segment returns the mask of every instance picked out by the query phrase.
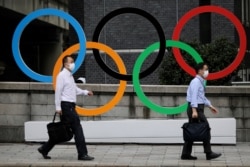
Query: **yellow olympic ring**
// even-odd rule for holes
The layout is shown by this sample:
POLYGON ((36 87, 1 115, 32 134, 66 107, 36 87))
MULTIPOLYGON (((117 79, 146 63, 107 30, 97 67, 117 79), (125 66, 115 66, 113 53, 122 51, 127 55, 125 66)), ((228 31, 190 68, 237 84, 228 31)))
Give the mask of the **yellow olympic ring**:
MULTIPOLYGON (((76 105, 76 110, 79 115, 88 116, 93 116, 102 114, 112 109, 121 99, 122 98, 126 88, 127 82, 122 80, 120 80, 120 84, 116 94, 108 103, 98 108, 88 109, 77 106, 76 105)), ((123 74, 127 74, 125 66, 122 60, 118 54, 113 50, 109 47, 101 43, 93 42, 87 42, 86 44, 86 48, 92 48, 99 49, 107 53, 115 62, 116 63, 120 73, 123 74)), ((70 47, 61 54, 59 58, 58 58, 54 67, 53 74, 53 87, 55 91, 56 83, 56 77, 60 71, 60 70, 62 66, 62 60, 66 55, 70 55, 75 52, 79 50, 80 46, 80 44, 79 43, 70 47)))

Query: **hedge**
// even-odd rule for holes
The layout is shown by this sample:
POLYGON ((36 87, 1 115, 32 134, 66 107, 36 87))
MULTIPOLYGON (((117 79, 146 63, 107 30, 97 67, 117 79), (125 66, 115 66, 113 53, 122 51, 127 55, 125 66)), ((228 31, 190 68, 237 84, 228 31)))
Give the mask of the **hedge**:
MULTIPOLYGON (((215 72, 222 70, 233 62, 238 52, 238 48, 236 44, 231 42, 224 38, 220 38, 208 44, 202 44, 196 41, 190 42, 186 42, 194 48, 201 56, 204 61, 208 64, 210 73, 215 72)), ((168 48, 168 52, 164 58, 160 68, 159 76, 160 84, 169 85, 188 85, 193 77, 186 73, 178 64, 174 57, 172 52, 172 48, 168 48)), ((232 72, 232 73, 228 75, 223 78, 216 80, 208 81, 208 85, 230 85, 233 78, 237 78, 236 75, 240 67, 239 67, 232 72)), ((194 60, 189 54, 182 50, 181 52, 185 61, 193 68, 196 64, 194 60)))

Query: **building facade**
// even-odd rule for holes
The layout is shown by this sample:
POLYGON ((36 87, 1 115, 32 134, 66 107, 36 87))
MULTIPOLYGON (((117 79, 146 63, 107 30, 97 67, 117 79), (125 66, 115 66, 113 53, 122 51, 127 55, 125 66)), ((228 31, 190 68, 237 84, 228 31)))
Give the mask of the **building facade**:
MULTIPOLYGON (((238 2, 231 0, 222 2, 217 0, 205 1, 190 0, 186 1, 170 0, 166 1, 156 0, 150 0, 146 1, 142 0, 137 1, 129 0, 125 1, 119 0, 76 0, 69 2, 69 12, 80 22, 84 29, 86 35, 87 41, 91 41, 96 28, 101 19, 111 12, 117 9, 127 7, 139 8, 149 13, 157 19, 161 26, 165 34, 166 39, 171 39, 172 37, 173 31, 179 19, 186 13, 192 9, 202 5, 207 5, 207 4, 220 6, 225 8, 232 12, 235 12, 235 7, 238 2)), ((141 16, 134 14, 128 12, 117 16, 110 20, 105 26, 100 34, 99 42, 103 43, 107 45, 118 52, 124 62, 128 74, 131 74, 136 60, 140 53, 151 44, 155 42, 159 42, 159 38, 156 30, 150 22, 141 16)), ((228 19, 221 15, 213 13, 208 13, 193 17, 184 27, 181 33, 181 41, 190 41, 197 40, 203 42, 209 42, 222 37, 226 38, 233 42, 237 42, 234 26, 228 19)), ((77 77, 84 76, 86 79, 87 83, 118 83, 120 80, 114 78, 103 71, 97 63, 91 50, 89 50, 84 63, 80 70, 76 73, 77 77)), ((140 80, 142 84, 159 84, 159 72, 160 66, 148 76, 140 80)), ((143 64, 141 71, 143 71, 150 66, 154 62, 158 52, 155 52, 149 56, 143 64)), ((117 67, 112 59, 107 54, 102 54, 103 61, 115 71, 118 71, 117 67)), ((76 43, 78 42, 74 30, 70 29, 69 35, 70 44, 76 43)))
MULTIPOLYGON (((250 3, 246 0, 239 1, 235 0, 222 1, 214 0, 189 0, 185 1, 173 0, 164 1, 158 0, 129 0, 125 1, 119 0, 76 0, 72 1, 64 0, 39 0, 35 1, 24 0, 20 1, 16 0, 0 0, 0 17, 3 23, 1 27, 0 49, 2 54, 0 57, 0 81, 33 81, 20 70, 14 60, 11 48, 12 38, 16 27, 27 14, 38 9, 51 7, 62 10, 69 13, 76 18, 83 28, 88 42, 92 40, 94 32, 99 22, 109 13, 117 9, 127 7, 139 8, 152 15, 160 24, 164 32, 166 39, 171 39, 175 27, 177 23, 183 15, 192 9, 204 5, 215 5, 223 7, 232 12, 241 20, 245 28, 248 38, 250 33, 249 24, 250 13, 249 8, 250 3)), ((20 43, 20 52, 27 66, 36 72, 45 75, 52 75, 53 67, 61 52, 73 44, 78 43, 77 35, 74 29, 69 25, 67 21, 61 18, 53 16, 45 16, 32 21, 25 29, 22 35, 20 43)), ((118 52, 124 62, 128 74, 131 74, 136 60, 140 54, 151 44, 160 41, 155 27, 144 17, 134 14, 128 12, 117 16, 111 19, 103 28, 98 41, 105 44, 118 52)), ((226 38, 233 42, 238 43, 238 35, 232 23, 222 15, 211 13, 194 16, 183 28, 181 34, 181 41, 190 41, 197 40, 206 43, 222 37, 226 38)), ((87 50, 85 61, 75 75, 76 80, 80 77, 85 77, 87 83, 108 84, 112 84, 119 83, 119 80, 114 78, 108 74, 98 65, 91 50, 87 50)), ((142 84, 159 84, 159 67, 148 76, 140 80, 142 84)), ((246 52, 244 69, 240 71, 239 75, 243 81, 249 81, 250 77, 248 52, 246 52)), ((103 61, 113 70, 118 71, 117 66, 108 54, 101 53, 103 61)), ((149 56, 143 64, 141 71, 147 69, 155 60, 158 53, 157 51, 149 56)), ((248 51, 250 48, 248 42, 248 51)), ((131 80, 127 83, 131 84, 131 80)))
MULTIPOLYGON (((54 65, 57 58, 63 51, 64 37, 66 35, 69 28, 68 26, 68 22, 62 18, 54 16, 49 15, 40 17, 28 23, 21 35, 19 48, 15 48, 20 51, 22 58, 28 67, 35 72, 44 75, 51 75, 53 70, 54 65)), ((13 57, 12 48, 11 50, 13 36, 17 26, 25 16, 31 12, 35 11, 39 9, 50 8, 60 9, 66 12, 68 11, 68 0, 8 0, 0 0, 0 18, 1 22, 0 31, 1 36, 0 41, 0 50, 1 54, 0 59, 0 81, 34 81, 26 76, 18 67, 13 57)))

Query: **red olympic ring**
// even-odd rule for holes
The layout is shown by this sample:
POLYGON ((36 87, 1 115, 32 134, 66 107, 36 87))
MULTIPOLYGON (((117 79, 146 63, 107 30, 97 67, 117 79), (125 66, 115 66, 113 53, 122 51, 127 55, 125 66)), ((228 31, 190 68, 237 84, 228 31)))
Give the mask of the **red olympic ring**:
MULTIPOLYGON (((208 80, 213 80, 225 77, 226 76, 233 72, 240 64, 244 57, 246 49, 247 42, 246 38, 246 34, 244 28, 238 18, 231 12, 221 7, 209 5, 210 6, 203 6, 197 7, 187 12, 179 21, 175 28, 173 33, 172 40, 174 40, 179 41, 180 35, 180 33, 185 24, 194 16, 202 13, 211 12, 217 13, 222 15, 229 19, 235 26, 239 35, 240 41, 240 45, 238 53, 236 57, 232 63, 229 66, 222 70, 218 72, 210 73, 207 79, 208 80)), ((180 67, 184 70, 189 74, 193 76, 197 75, 196 74, 194 69, 187 64, 183 58, 179 49, 180 48, 173 48, 173 52, 176 60, 180 67)))

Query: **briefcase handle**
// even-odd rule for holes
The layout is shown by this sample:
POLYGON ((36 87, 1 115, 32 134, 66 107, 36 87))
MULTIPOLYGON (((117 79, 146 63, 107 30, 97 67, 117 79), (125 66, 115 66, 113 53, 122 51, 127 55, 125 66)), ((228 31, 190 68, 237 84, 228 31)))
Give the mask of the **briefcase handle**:
POLYGON ((61 119, 61 115, 59 113, 55 112, 52 122, 54 123, 55 121, 56 116, 58 113, 61 119))

